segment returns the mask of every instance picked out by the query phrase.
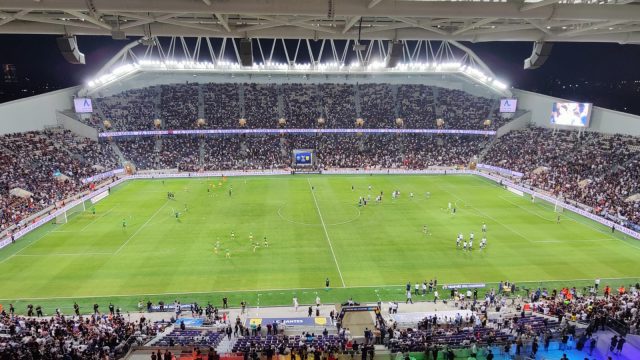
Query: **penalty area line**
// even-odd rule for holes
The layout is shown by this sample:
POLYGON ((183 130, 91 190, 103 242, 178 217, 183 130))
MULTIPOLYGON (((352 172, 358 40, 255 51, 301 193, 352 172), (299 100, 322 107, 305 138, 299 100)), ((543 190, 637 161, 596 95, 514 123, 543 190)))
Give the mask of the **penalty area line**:
POLYGON ((115 207, 114 207, 94 219, 87 224, 81 229, 80 228, 80 232, 84 232, 88 227, 101 218, 105 216, 114 210, 115 207))
POLYGON ((166 201, 148 220, 144 223, 126 240, 113 254, 113 255, 117 255, 130 241, 133 237, 135 237, 152 219, 170 202, 166 201))
POLYGON ((310 181, 307 177, 307 181, 311 190, 312 195, 316 209, 318 213, 325 235, 327 241, 330 247, 331 252, 342 283, 342 287, 345 288, 346 286, 343 276, 336 257, 325 223, 321 212, 317 202, 314 189, 310 181))

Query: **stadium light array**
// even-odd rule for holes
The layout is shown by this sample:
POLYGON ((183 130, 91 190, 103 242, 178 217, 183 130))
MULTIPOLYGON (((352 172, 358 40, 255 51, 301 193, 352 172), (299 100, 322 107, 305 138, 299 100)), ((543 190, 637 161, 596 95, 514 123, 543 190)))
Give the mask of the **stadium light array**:
POLYGON ((338 73, 403 73, 407 72, 414 73, 456 73, 461 74, 475 81, 501 92, 508 89, 508 85, 487 75, 481 69, 454 61, 435 63, 437 62, 420 62, 400 63, 392 68, 386 68, 384 61, 374 61, 365 65, 355 61, 348 65, 335 62, 331 62, 315 64, 311 63, 302 63, 292 64, 270 61, 254 64, 250 67, 242 67, 239 63, 221 60, 215 63, 209 62, 142 60, 137 62, 120 66, 88 82, 88 87, 93 88, 106 85, 114 81, 125 77, 139 71, 168 71, 229 72, 233 73, 250 72, 299 73, 303 74, 314 73, 327 73, 331 72, 338 73))

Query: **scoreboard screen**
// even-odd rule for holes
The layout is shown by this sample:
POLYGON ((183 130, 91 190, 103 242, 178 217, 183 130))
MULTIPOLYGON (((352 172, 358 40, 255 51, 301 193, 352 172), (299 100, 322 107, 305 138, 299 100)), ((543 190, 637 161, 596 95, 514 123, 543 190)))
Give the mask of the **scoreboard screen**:
POLYGON ((559 102, 554 103, 552 108, 551 123, 553 125, 558 125, 580 127, 588 128, 590 120, 592 107, 593 107, 591 103, 560 102, 559 102))
POLYGON ((78 113, 91 113, 93 112, 92 103, 91 99, 89 98, 74 98, 74 104, 75 112, 78 113))
POLYGON ((315 158, 314 150, 305 149, 301 149, 299 150, 293 150, 293 164, 297 166, 309 166, 313 165, 315 158))

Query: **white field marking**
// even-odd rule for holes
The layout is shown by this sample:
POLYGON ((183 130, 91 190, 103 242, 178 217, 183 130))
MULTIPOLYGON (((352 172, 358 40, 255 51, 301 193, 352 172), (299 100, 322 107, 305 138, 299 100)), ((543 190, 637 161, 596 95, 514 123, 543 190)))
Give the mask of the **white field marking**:
POLYGON ((82 256, 89 255, 87 256, 94 255, 113 255, 113 253, 109 252, 89 252, 85 253, 58 253, 36 254, 21 254, 15 255, 13 256, 20 257, 36 257, 57 256, 82 256))
MULTIPOLYGON (((202 294, 250 292, 255 292, 260 291, 265 292, 288 291, 300 291, 304 294, 308 293, 303 290, 313 290, 317 292, 325 288, 278 288, 280 289, 238 289, 203 291, 179 292, 154 293, 136 294, 122 294, 100 295, 67 296, 51 297, 38 297, 24 298, 24 297, 8 299, 0 299, 0 301, 23 300, 21 301, 38 300, 75 299, 97 298, 108 297, 134 297, 157 296, 180 295, 195 295, 202 294)), ((596 278, 582 278, 578 279, 539 280, 511 281, 514 283, 535 283, 558 282, 592 281, 596 278)), ((383 290, 389 290, 392 288, 404 288, 407 284, 395 284, 391 285, 371 285, 349 286, 348 288, 358 289, 369 288, 380 288, 383 290)), ((633 277, 615 277, 611 278, 599 278, 602 280, 613 280, 638 279, 633 277)), ((490 282, 485 282, 485 284, 496 284, 500 281, 492 281, 490 282)))
POLYGON ((307 177, 307 181, 311 190, 315 206, 317 210, 327 241, 330 247, 331 252, 339 274, 342 284, 342 288, 346 287, 346 285, 335 254, 326 226, 316 199, 315 193, 309 179, 307 177))
MULTIPOLYGON (((640 250, 640 248, 624 240, 614 236, 608 235, 610 234, 603 229, 596 227, 593 221, 582 216, 578 214, 574 213, 569 210, 565 210, 576 216, 579 216, 581 220, 575 219, 572 216, 562 215, 564 219, 571 221, 579 225, 585 226, 590 228, 602 234, 609 236, 608 241, 618 241, 628 246, 637 250, 640 250)), ((546 206, 539 202, 536 202, 536 206, 542 207, 546 206)), ((604 241, 602 240, 587 240, 590 241, 604 241)), ((544 241, 531 241, 534 242, 546 242, 544 241)), ((546 220, 544 217, 537 215, 540 217, 546 220)), ((504 199, 501 195, 500 197, 504 199)))
MULTIPOLYGON (((562 215, 564 219, 575 222, 575 223, 592 228, 594 230, 606 235, 610 235, 606 231, 596 226, 594 226, 595 222, 589 219, 571 211, 567 210, 572 214, 578 216, 581 220, 574 219, 572 216, 562 215), (580 221, 585 220, 586 222, 580 221)), ((640 247, 635 246, 623 239, 613 236, 611 236, 611 239, 616 240, 628 246, 637 250, 640 250, 640 247)), ((544 203, 552 204, 546 201, 542 200, 544 202, 536 202, 536 206, 545 206, 544 203)), ((491 180, 478 176, 481 180, 495 184, 496 183, 491 180)))
POLYGON ((282 206, 277 211, 278 216, 283 220, 293 224, 307 226, 321 226, 321 224, 315 224, 299 222, 288 219, 284 217, 281 213, 282 206))
POLYGON ((75 233, 80 231, 74 230, 66 230, 68 231, 60 230, 53 230, 49 232, 52 233, 75 233))
POLYGON ((109 213, 114 210, 115 206, 114 208, 112 208, 106 212, 97 217, 91 221, 81 229, 80 228, 80 232, 82 232, 88 227, 96 221, 105 216, 109 213))
MULTIPOLYGON (((515 230, 509 226, 489 215, 483 212, 475 207, 471 205, 466 205, 478 213, 485 217, 490 219, 499 224, 510 231, 529 242, 534 242, 519 232, 515 230)), ((439 187, 462 202, 466 204, 465 200, 445 189, 441 187, 439 187)))
POLYGON ((505 197, 501 196, 498 197, 508 202, 525 211, 546 221, 553 222, 557 220, 551 219, 549 219, 534 212, 512 201, 505 197))
POLYGON ((46 232, 29 244, 25 246, 21 249, 19 250, 15 253, 1 261, 0 260, 0 264, 4 263, 5 262, 11 258, 17 255, 23 251, 27 248, 31 246, 50 233, 51 232, 46 232))
POLYGON ((147 221, 143 224, 125 241, 113 254, 113 255, 117 255, 129 242, 132 238, 136 236, 150 221, 170 202, 166 201, 147 221))
POLYGON ((572 240, 574 239, 561 241, 557 240, 534 240, 531 242, 538 243, 563 243, 568 244, 576 242, 580 243, 581 242, 607 242, 616 241, 616 239, 610 238, 605 238, 601 239, 584 239, 572 240))
MULTIPOLYGON (((595 222, 578 214, 574 213, 569 210, 566 210, 573 214, 580 217, 580 218, 585 221, 581 221, 569 216, 563 215, 564 218, 574 222, 579 225, 586 226, 600 233, 610 236, 611 239, 621 242, 621 243, 637 250, 640 250, 640 247, 635 246, 623 239, 611 235, 603 229, 595 226, 595 222)), ((637 238, 632 240, 637 241, 637 238)))

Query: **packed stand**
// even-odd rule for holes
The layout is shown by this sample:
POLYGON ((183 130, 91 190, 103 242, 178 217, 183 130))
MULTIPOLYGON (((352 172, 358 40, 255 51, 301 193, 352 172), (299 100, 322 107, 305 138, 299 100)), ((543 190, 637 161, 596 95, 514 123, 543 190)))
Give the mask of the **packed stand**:
POLYGON ((403 135, 391 134, 352 134, 290 135, 246 135, 193 137, 181 136, 164 137, 159 139, 146 138, 123 139, 116 142, 126 157, 140 169, 178 168, 183 171, 216 170, 268 170, 289 168, 292 164, 292 150, 297 149, 316 149, 318 168, 398 168, 421 169, 436 166, 465 166, 479 154, 483 147, 486 139, 473 136, 448 136, 407 134, 403 135), (202 149, 200 162, 200 145, 202 149))
POLYGON ((593 208, 596 213, 618 221, 640 224, 640 210, 637 201, 626 201, 628 197, 639 191, 638 182, 638 156, 640 156, 640 138, 622 135, 609 135, 593 132, 564 131, 539 128, 529 128, 523 130, 513 131, 501 137, 492 146, 482 160, 489 164, 521 172, 525 174, 521 181, 525 184, 540 188, 562 198, 579 202, 593 208))
POLYGON ((252 136, 223 136, 209 137, 205 138, 204 147, 203 170, 219 170, 223 169, 236 170, 244 170, 255 169, 259 170, 274 169, 281 169, 287 167, 291 162, 291 154, 287 148, 283 148, 281 137, 277 136, 259 135, 252 136))
POLYGON ((277 85, 271 84, 244 84, 244 107, 245 113, 244 117, 247 122, 246 127, 251 128, 273 128, 277 127, 279 117, 278 110, 278 93, 277 85))
POLYGON ((0 359, 40 359, 44 360, 53 359, 115 359, 123 357, 133 344, 141 344, 153 337, 162 330, 162 326, 154 324, 143 318, 135 322, 126 321, 124 317, 119 315, 99 315, 83 317, 79 316, 72 317, 59 315, 48 318, 14 316, 3 311, 0 318, 0 359))
POLYGON ((358 91, 360 100, 361 116, 365 122, 363 127, 372 128, 391 128, 395 126, 396 112, 396 103, 392 89, 392 85, 388 84, 358 84, 358 91))
POLYGON ((397 100, 399 111, 399 117, 403 119, 403 126, 407 128, 436 128, 435 101, 432 88, 424 85, 400 85, 398 89, 397 100))
POLYGON ((615 289, 606 284, 599 289, 595 285, 588 289, 564 288, 559 291, 555 289, 550 291, 546 288, 538 289, 529 295, 533 305, 533 311, 544 315, 556 317, 559 323, 565 323, 569 321, 580 322, 588 325, 587 332, 589 336, 600 329, 611 325, 617 327, 619 331, 625 333, 640 334, 640 284, 637 283, 615 289), (594 296, 600 294, 604 296, 594 296))
POLYGON ((0 190, 0 231, 15 225, 24 225, 23 221, 30 216, 52 205, 58 205, 64 200, 88 188, 88 186, 81 183, 82 179, 113 168, 117 163, 114 155, 110 148, 87 139, 78 138, 67 131, 47 131, 45 132, 30 132, 0 136, 0 190), (32 194, 11 195, 10 191, 17 188, 24 190, 32 194))
POLYGON ((199 84, 184 84, 162 85, 160 87, 161 96, 160 107, 160 119, 163 123, 164 129, 186 129, 195 128, 198 115, 199 91, 199 84))
POLYGON ((356 116, 355 87, 353 84, 320 84, 320 90, 324 115, 326 123, 325 126, 329 128, 353 128, 355 123, 356 116))
POLYGON ((295 84, 280 85, 282 93, 284 116, 286 120, 286 127, 291 128, 313 128, 318 126, 317 120, 321 114, 321 106, 318 92, 319 92, 317 85, 295 84))
MULTIPOLYGON (((436 119, 439 113, 445 122, 442 128, 451 129, 478 129, 495 130, 509 120, 498 115, 497 100, 474 96, 463 91, 423 85, 396 85, 383 83, 361 84, 304 84, 208 83, 202 84, 189 83, 165 85, 133 90, 96 100, 97 105, 112 126, 111 130, 150 130, 155 128, 154 119, 160 119, 159 129, 226 129, 243 127, 252 128, 277 128, 283 126, 290 128, 355 128, 358 116, 364 120, 363 128, 437 128, 436 119), (197 124, 201 91, 205 124, 197 124), (396 124, 396 117, 404 118, 404 124, 396 124), (317 119, 321 117, 325 119, 325 124, 318 124, 317 119), (286 120, 286 126, 278 122, 283 116, 286 120), (243 116, 246 121, 244 126, 238 122, 243 116), (491 119, 491 125, 484 125, 485 119, 491 119)), ((88 120, 90 125, 104 128, 97 113, 88 120)))
POLYGON ((127 160, 131 161, 135 165, 138 170, 169 169, 180 169, 186 171, 193 171, 199 169, 200 155, 200 142, 198 138, 193 136, 173 136, 160 138, 150 137, 122 138, 117 140, 116 144, 120 149, 127 160))
POLYGON ((207 83, 202 86, 204 101, 204 111, 206 123, 205 128, 224 128, 222 129, 238 128, 240 115, 239 85, 230 83, 207 83))
POLYGON ((104 117, 101 121, 92 117, 91 123, 98 123, 102 129, 104 120, 108 120, 111 124, 111 129, 105 130, 122 131, 149 130, 155 129, 153 121, 160 115, 156 113, 156 104, 160 96, 158 87, 148 87, 146 88, 128 90, 119 94, 95 99, 96 106, 102 113, 104 117))
POLYGON ((497 100, 474 96, 461 90, 454 90, 442 88, 438 88, 438 95, 437 97, 439 113, 444 121, 444 128, 451 129, 496 129, 505 122, 499 117, 497 113, 497 100), (491 126, 485 128, 484 121, 488 119, 492 120, 491 126))

